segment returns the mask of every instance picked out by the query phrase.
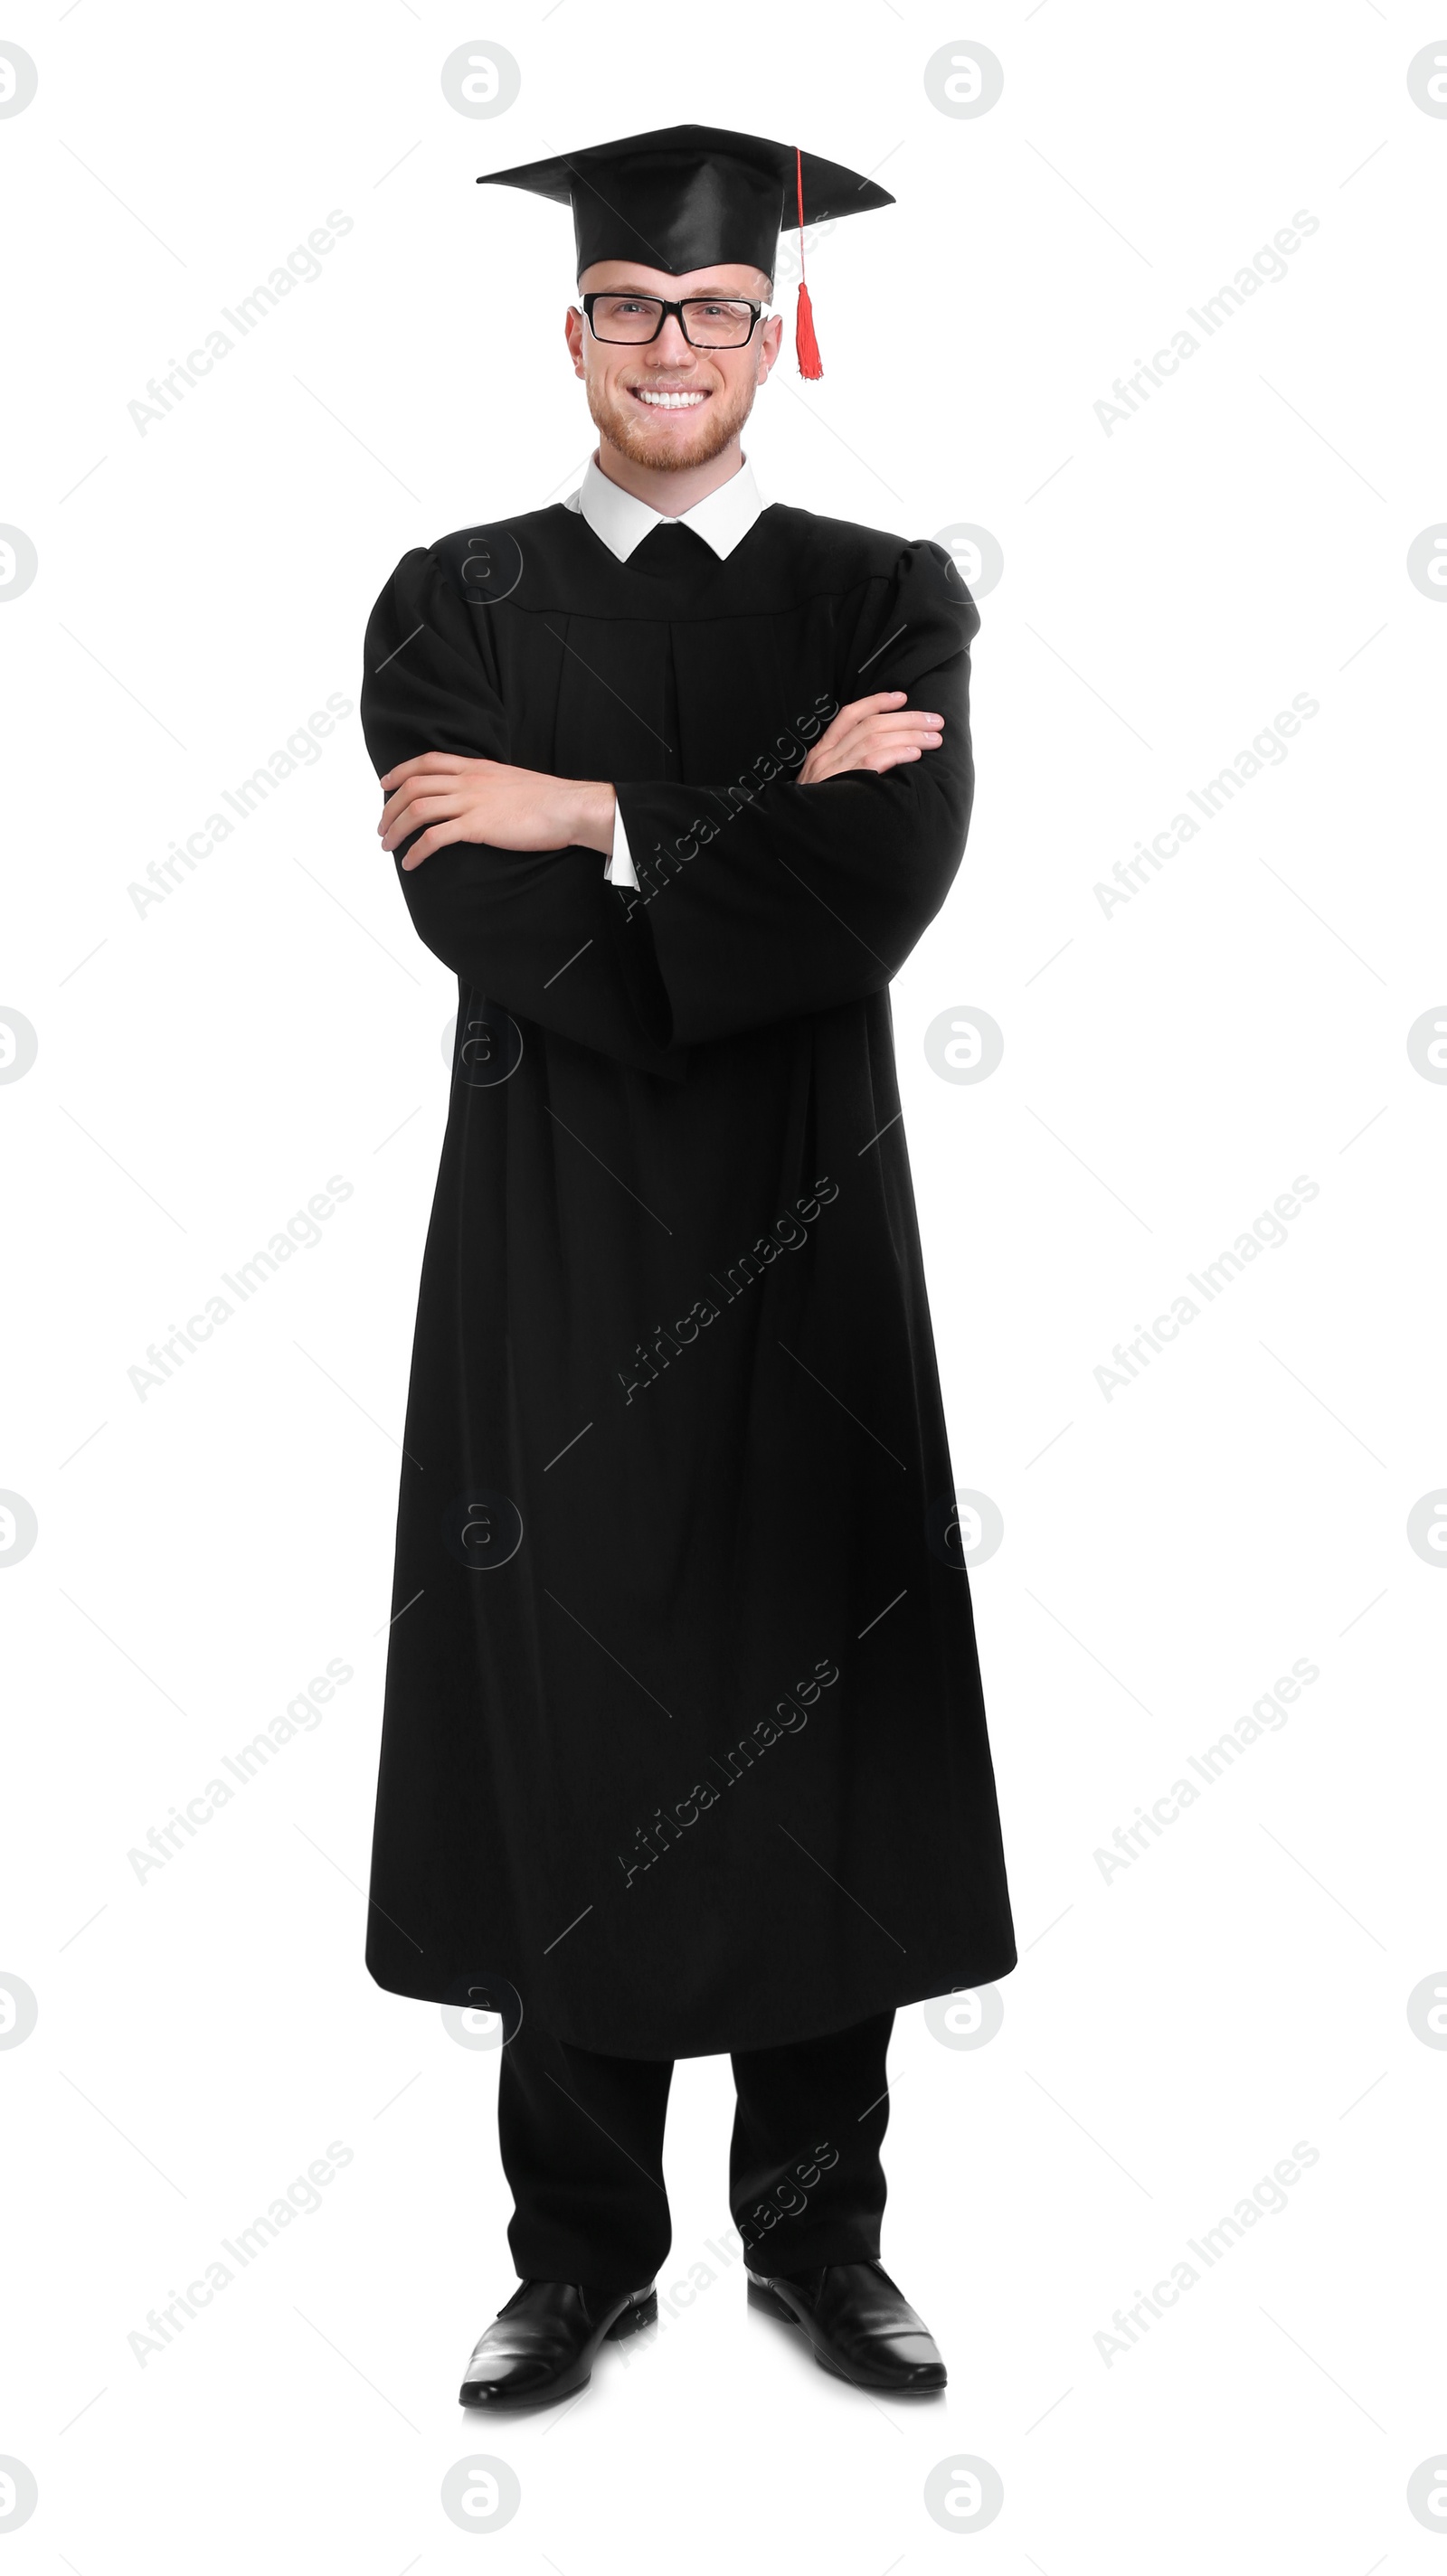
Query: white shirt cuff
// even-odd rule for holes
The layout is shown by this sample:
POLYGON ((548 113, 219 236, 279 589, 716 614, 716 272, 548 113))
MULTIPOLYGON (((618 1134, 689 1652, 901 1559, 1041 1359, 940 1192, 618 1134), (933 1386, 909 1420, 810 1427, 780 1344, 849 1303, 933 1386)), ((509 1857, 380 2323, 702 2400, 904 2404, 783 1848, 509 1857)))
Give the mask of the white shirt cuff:
POLYGON ((615 817, 613 851, 605 866, 605 877, 615 885, 637 888, 639 883, 631 856, 621 813, 617 805, 615 793, 615 817))

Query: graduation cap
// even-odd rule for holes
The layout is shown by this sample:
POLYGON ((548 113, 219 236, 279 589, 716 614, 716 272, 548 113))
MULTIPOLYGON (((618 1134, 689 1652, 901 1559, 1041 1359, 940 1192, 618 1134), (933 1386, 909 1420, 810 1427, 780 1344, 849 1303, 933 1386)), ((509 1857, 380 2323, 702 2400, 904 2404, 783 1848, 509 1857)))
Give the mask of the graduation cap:
MULTIPOLYGON (((892 195, 850 169, 764 138, 683 123, 480 177, 477 183, 515 186, 573 209, 579 277, 597 261, 633 258, 675 276, 727 262, 750 265, 773 277, 780 232, 894 204, 892 195)), ((795 344, 801 376, 816 380, 822 373, 803 265, 803 238, 795 344)))

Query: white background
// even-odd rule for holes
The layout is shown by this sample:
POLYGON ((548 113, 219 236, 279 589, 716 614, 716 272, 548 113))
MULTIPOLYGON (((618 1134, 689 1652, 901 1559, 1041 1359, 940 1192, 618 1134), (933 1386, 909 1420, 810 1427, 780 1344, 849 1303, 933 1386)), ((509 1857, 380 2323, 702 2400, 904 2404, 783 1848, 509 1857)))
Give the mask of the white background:
POLYGON ((1413 2035, 1406 1998, 1443 1968, 1440 1571, 1408 1546, 1407 1513, 1447 1477, 1440 1386, 1443 1089, 1408 1062, 1407 1029, 1445 995, 1439 782, 1446 613, 1407 577, 1408 546, 1445 514, 1439 348, 1445 122, 1413 104, 1406 67, 1442 26, 1405 5, 863 7, 603 12, 585 0, 470 14, 426 0, 220 10, 73 4, 8 12, 40 89, 1 129, 10 375, 0 516, 34 542, 37 578, 0 601, 11 810, 4 990, 39 1035, 34 1069, 0 1091, 7 1164, 8 1397, 0 1480, 37 1514, 38 1541, 3 1567, 9 1737, 0 1965, 39 1999, 34 2034, 0 2055, 9 2150, 4 2452, 34 2473, 38 2508, 2 2534, 5 2571, 253 2569, 724 2567, 1117 2571, 1447 2566, 1406 2485, 1447 2443, 1441 2352, 1443 2053, 1413 2035), (974 1584, 1022 1959, 986 2047, 943 2046, 918 2007, 898 2019, 884 2258, 942 2341, 949 2396, 912 2412, 826 2378, 704 2249, 726 2221, 727 2062, 680 2066, 668 2139, 677 2271, 717 2275, 564 2413, 493 2425, 455 2408, 466 2353, 512 2284, 492 2123, 497 2061, 367 1980, 361 1954, 398 1458, 419 1257, 444 1117, 451 981, 409 932, 355 719, 157 905, 127 894, 333 692, 355 703, 366 610, 406 547, 569 491, 593 439, 561 339, 572 284, 567 217, 474 173, 684 117, 767 131, 878 174, 898 208, 834 228, 808 262, 825 377, 803 387, 786 352, 746 441, 766 494, 915 537, 974 523, 1004 549, 974 655, 978 806, 958 887, 894 987, 896 1034, 957 1476, 999 1504, 1006 1539, 974 1584), (355 1676, 266 1773, 142 1884, 126 1856, 334 1658, 355 1676), (127 1371, 336 1174, 354 1193, 260 1294, 143 1402, 127 1371), (1162 1838, 1107 1881, 1093 1854, 1301 1658, 1320 1678, 1162 1838), (1108 915, 1092 890, 1302 692, 1320 711, 1188 849, 1108 915), (1320 1193, 1180 1337, 1107 1402, 1093 1372, 1303 1173, 1320 1193), (334 2140, 353 2158, 287 2231, 143 2366, 127 2339, 334 2140), (207 378, 141 435, 127 407, 336 208, 353 229, 207 378), (1171 380, 1107 435, 1093 407, 1303 209, 1320 227, 1171 380), (1301 2140, 1319 2159, 1178 2303, 1109 2360, 1094 2339, 1301 2140), (441 64, 471 38, 506 46, 523 78, 505 115, 468 120, 442 94, 441 64), (459 2530, 439 2502, 447 2469, 480 2451, 508 2462, 523 2498, 507 2528, 459 2530), (1005 1058, 978 1087, 938 1079, 922 1036, 952 1008, 997 1019, 1005 1058), (932 104, 924 66, 955 39, 1000 58, 1004 95, 977 119, 932 104), (924 2481, 957 2454, 990 2462, 1006 2501, 988 2530, 931 2518, 924 2481))

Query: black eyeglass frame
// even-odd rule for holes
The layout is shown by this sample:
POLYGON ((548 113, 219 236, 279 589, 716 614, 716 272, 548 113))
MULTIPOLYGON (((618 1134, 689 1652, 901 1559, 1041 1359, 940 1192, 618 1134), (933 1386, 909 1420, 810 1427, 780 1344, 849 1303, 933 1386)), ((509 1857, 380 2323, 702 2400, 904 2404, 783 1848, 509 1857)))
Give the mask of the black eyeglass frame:
POLYGON ((770 309, 768 304, 744 297, 695 295, 686 299, 671 301, 641 293, 627 300, 659 304, 661 308, 657 329, 645 340, 611 340, 596 332, 593 321, 593 308, 600 297, 626 295, 626 290, 590 290, 579 298, 591 334, 600 345, 642 347, 656 341, 670 315, 677 319, 681 333, 690 346, 715 351, 745 348, 750 344, 762 316, 770 309), (693 341, 684 317, 685 305, 711 302, 746 305, 751 315, 750 329, 744 341, 733 343, 707 343, 693 341))

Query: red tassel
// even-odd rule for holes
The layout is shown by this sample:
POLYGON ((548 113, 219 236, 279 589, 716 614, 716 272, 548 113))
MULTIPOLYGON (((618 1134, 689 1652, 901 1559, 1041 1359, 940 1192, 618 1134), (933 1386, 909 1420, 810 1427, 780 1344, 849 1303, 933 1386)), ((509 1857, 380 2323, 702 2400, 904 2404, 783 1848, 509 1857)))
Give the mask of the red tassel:
POLYGON ((813 322, 811 301, 806 284, 801 279, 796 317, 796 352, 801 378, 819 380, 823 372, 813 322))
POLYGON ((804 218, 801 153, 796 146, 796 186, 801 274, 796 315, 796 356, 801 377, 807 380, 820 380, 823 372, 813 321, 812 306, 804 274, 804 251, 803 242, 804 218))

